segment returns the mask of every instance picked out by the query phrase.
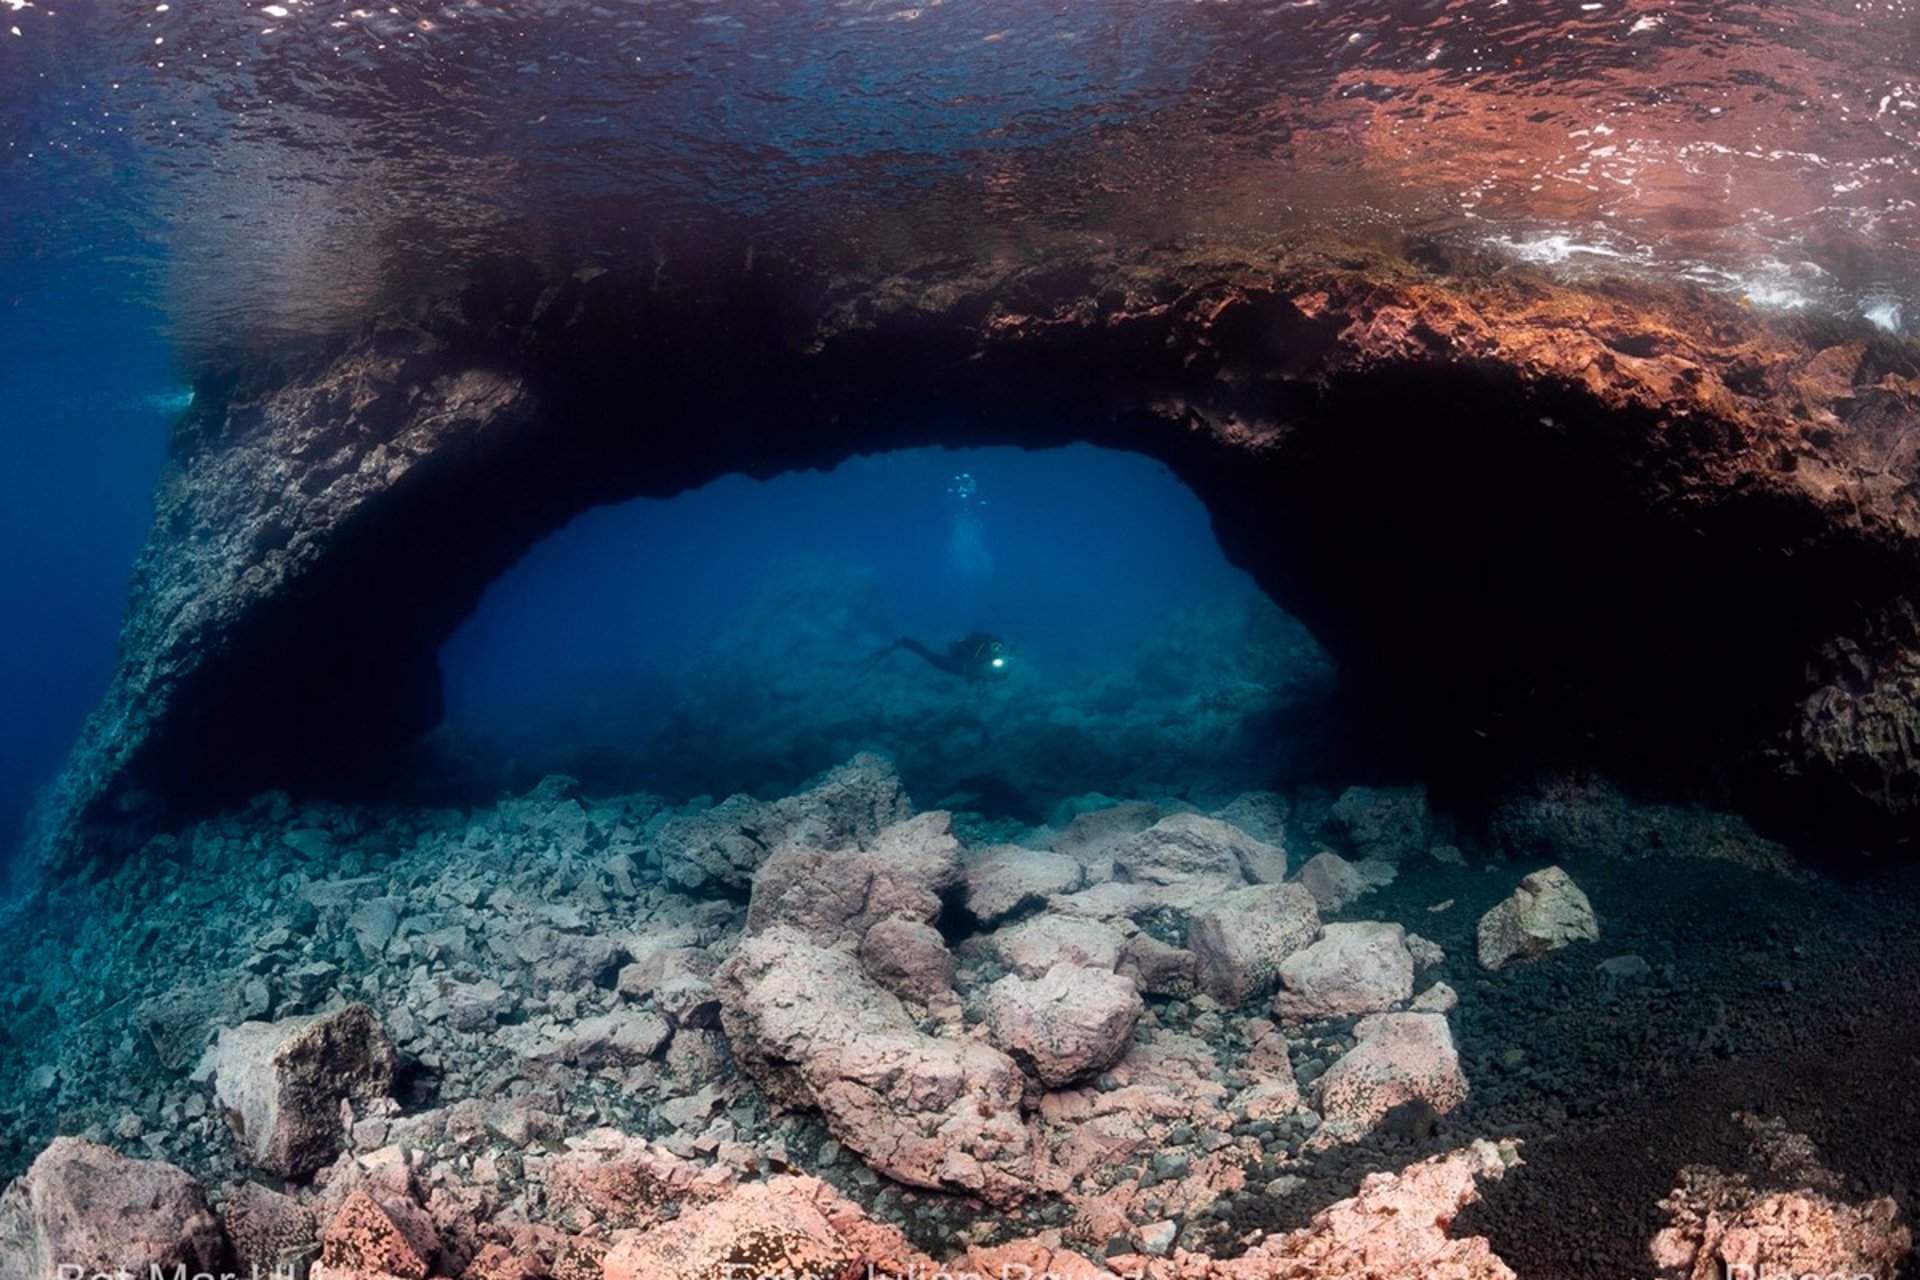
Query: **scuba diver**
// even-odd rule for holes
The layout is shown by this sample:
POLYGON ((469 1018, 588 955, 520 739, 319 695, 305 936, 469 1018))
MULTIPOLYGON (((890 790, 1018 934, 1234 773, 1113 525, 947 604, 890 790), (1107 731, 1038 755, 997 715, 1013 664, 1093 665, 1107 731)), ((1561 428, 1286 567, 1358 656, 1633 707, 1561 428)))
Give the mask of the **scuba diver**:
POLYGON ((895 651, 903 650, 916 654, 937 669, 977 685, 1007 676, 1010 670, 1011 648, 1004 640, 987 632, 975 632, 950 644, 944 652, 937 652, 909 637, 901 637, 877 653, 869 665, 869 670, 895 651))

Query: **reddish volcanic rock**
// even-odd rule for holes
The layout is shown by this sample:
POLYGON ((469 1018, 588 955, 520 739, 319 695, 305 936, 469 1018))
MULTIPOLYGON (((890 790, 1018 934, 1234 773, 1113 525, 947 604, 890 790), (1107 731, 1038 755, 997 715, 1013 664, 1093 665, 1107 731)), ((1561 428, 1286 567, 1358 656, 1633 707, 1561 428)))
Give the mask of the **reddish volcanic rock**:
POLYGON ((1414 961, 1405 941, 1405 929, 1397 923, 1359 922, 1327 924, 1319 940, 1288 957, 1280 967, 1281 990, 1273 1000, 1276 1015, 1292 1019, 1307 1020, 1379 1012, 1413 996, 1414 961))
POLYGON ((798 1280, 863 1280, 867 1277, 930 1276, 939 1270, 932 1260, 914 1250, 899 1233, 868 1221, 859 1209, 821 1182, 807 1177, 787 1176, 744 1187, 694 1213, 616 1245, 604 1259, 604 1280, 717 1280, 725 1276, 790 1276, 798 1280))
POLYGON ((165 1162, 132 1160, 102 1146, 72 1138, 57 1138, 39 1155, 25 1174, 0 1194, 0 1275, 12 1280, 52 1280, 60 1268, 78 1268, 86 1274, 130 1271, 141 1276, 184 1268, 188 1274, 215 1271, 225 1256, 227 1242, 199 1184, 183 1171, 165 1162))
POLYGON ((724 1170, 704 1168, 640 1139, 604 1128, 568 1141, 569 1151, 550 1157, 545 1166, 546 1205, 556 1221, 577 1231, 596 1226, 606 1229, 626 1229, 649 1226, 693 1203, 717 1197, 730 1188, 731 1179, 724 1170))
POLYGON ((400 1280, 425 1280, 438 1245, 362 1190, 350 1195, 322 1231, 320 1265, 328 1273, 365 1273, 396 1277, 400 1280))
POLYGON ((1013 846, 995 846, 965 864, 966 907, 983 925, 990 926, 1021 911, 1039 907, 1053 895, 1073 892, 1081 887, 1087 873, 1081 861, 1065 855, 1013 846))
POLYGON ((1215 1264, 1210 1274, 1224 1280, 1321 1280, 1328 1277, 1365 1277, 1381 1280, 1514 1280, 1514 1274, 1492 1251, 1485 1238, 1452 1239, 1447 1229, 1461 1209, 1479 1199, 1478 1182, 1501 1179, 1507 1167, 1506 1155, 1492 1144, 1481 1140, 1464 1149, 1414 1165, 1398 1173, 1367 1176, 1357 1194, 1320 1212, 1308 1227, 1271 1239, 1233 1262, 1215 1264))
POLYGON ((1062 962, 1032 981, 1012 974, 991 985, 985 996, 987 1031, 993 1043, 1013 1056, 1045 1086, 1055 1088, 1100 1071, 1116 1062, 1130 1044, 1135 1026, 1144 1012, 1144 1003, 1132 981, 1113 972, 1062 962))
POLYGON ((780 926, 790 927, 824 944, 842 941, 859 942, 874 923, 891 918, 927 923, 939 916, 942 894, 961 884, 960 845, 950 830, 950 815, 934 810, 890 826, 855 847, 830 849, 788 843, 775 851, 754 878, 748 917, 748 932, 757 933, 780 926))
POLYGON ((859 948, 862 967, 872 979, 901 998, 923 1004, 951 995, 956 964, 940 933, 929 924, 892 917, 874 924, 866 933, 859 948))
POLYGON ((1443 1115, 1464 1101, 1468 1087, 1445 1015, 1436 1012, 1379 1013, 1361 1019, 1354 1031, 1358 1044, 1329 1068, 1319 1081, 1320 1109, 1325 1119, 1319 1138, 1328 1142, 1347 1141, 1368 1131, 1393 1108, 1418 1099, 1443 1115))
POLYGON ((855 957, 783 928, 747 938, 718 974, 725 1028, 736 1058, 779 1103, 820 1110, 833 1134, 879 1171, 914 1186, 972 1192, 996 1203, 1017 1200, 1031 1188, 1033 1141, 1019 1113, 1025 1084, 1013 1060, 982 1043, 925 1034, 901 1001, 868 980, 855 957))

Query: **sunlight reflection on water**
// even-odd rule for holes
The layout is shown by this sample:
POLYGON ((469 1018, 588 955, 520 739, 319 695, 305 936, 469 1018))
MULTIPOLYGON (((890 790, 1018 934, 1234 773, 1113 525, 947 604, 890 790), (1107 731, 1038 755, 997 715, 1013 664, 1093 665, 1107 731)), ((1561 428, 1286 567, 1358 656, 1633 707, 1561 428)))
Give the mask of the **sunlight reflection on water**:
POLYGON ((1630 268, 1683 274, 1766 306, 1830 306, 1911 317, 1920 269, 1920 17, 1913 0, 1604 0, 1353 0, 1347 3, 899 3, 895 0, 580 5, 569 0, 388 4, 359 8, 292 0, 266 5, 111 1, 75 8, 2 0, 21 35, 0 42, 7 241, 45 256, 86 255, 106 221, 133 227, 188 343, 292 337, 347 322, 391 294, 446 279, 480 256, 514 252, 562 264, 656 260, 714 243, 770 244, 885 261, 943 252, 1025 251, 1057 240, 1315 234, 1457 237, 1561 269, 1630 268))

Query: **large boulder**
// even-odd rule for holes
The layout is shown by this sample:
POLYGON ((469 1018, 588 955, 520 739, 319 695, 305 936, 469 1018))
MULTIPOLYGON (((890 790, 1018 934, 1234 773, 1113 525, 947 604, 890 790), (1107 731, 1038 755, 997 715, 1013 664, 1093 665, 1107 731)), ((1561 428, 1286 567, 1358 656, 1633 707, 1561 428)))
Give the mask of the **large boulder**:
POLYGON ((1187 943, 1196 960, 1198 982, 1202 990, 1226 1005, 1236 1005, 1271 992, 1279 981, 1280 967, 1289 955, 1313 942, 1321 927, 1313 896, 1302 886, 1290 883, 1254 885, 1216 894, 1190 918, 1187 943))
POLYGON ((989 1038, 1049 1088, 1057 1088, 1098 1072, 1115 1063, 1126 1051, 1145 1006, 1133 981, 1110 970, 1092 969, 1063 961, 1035 980, 1009 975, 989 987, 985 1000, 989 1038))
POLYGON ((1151 827, 1162 816, 1159 807, 1150 801, 1134 800, 1100 805, 1074 814, 1048 844, 1051 849, 1084 862, 1105 857, 1120 842, 1151 827))
POLYGON ((1552 867, 1527 875, 1513 894, 1480 919, 1477 934, 1479 963, 1485 968, 1496 971, 1513 961, 1532 959, 1577 941, 1593 941, 1599 937, 1598 922, 1589 900, 1562 868, 1552 867))
POLYGON ((1479 1183, 1503 1178, 1512 1153, 1483 1140, 1451 1153, 1430 1158, 1396 1173, 1374 1173, 1364 1179, 1356 1195, 1320 1211, 1306 1227, 1270 1238, 1232 1262, 1219 1263, 1207 1274, 1220 1280, 1315 1280, 1352 1277, 1370 1280, 1514 1280, 1514 1275, 1483 1237, 1450 1237, 1450 1226, 1462 1210, 1479 1199, 1479 1183))
POLYGON ((1025 977, 1039 977, 1057 963, 1064 961, 1093 968, 1115 969, 1128 939, 1117 927, 1098 920, 1048 913, 1000 930, 988 937, 993 951, 1008 969, 1025 977))
POLYGON ((382 1276, 383 1280, 426 1280, 440 1245, 427 1216, 407 1201, 385 1201, 359 1189, 349 1192, 321 1232, 320 1271, 342 1279, 382 1276))
POLYGON ((875 982, 903 999, 924 1005, 954 994, 955 960, 939 931, 926 923, 894 917, 876 922, 866 933, 859 947, 862 968, 875 982))
POLYGON ((1362 896, 1392 882, 1397 876, 1396 864, 1376 858, 1352 862, 1329 850, 1323 850, 1301 866, 1294 879, 1312 893, 1319 908, 1324 913, 1339 911, 1362 896))
POLYGON ((833 1135, 882 1173, 916 1187, 969 1192, 998 1203, 1010 1203, 1028 1192, 1032 1173, 1031 1137, 1019 1114, 1025 1084, 1017 1065, 1005 1054, 977 1041, 936 1037, 922 1031, 905 1005, 863 975, 856 955, 823 945, 792 929, 780 928, 746 938, 716 977, 723 1001, 723 1023, 736 1058, 778 1103, 819 1111, 833 1135))
POLYGON ((835 849, 791 842, 780 847, 754 877, 747 923, 749 933, 786 926, 824 943, 859 942, 874 923, 891 917, 928 924, 940 915, 944 895, 961 884, 960 844, 950 830, 950 814, 933 810, 890 826, 857 845, 835 849))
POLYGON ((965 906, 983 926, 991 926, 1011 916, 1043 906, 1048 898, 1080 889, 1087 874, 1081 861, 1063 854, 1001 844, 968 861, 965 867, 965 906))
POLYGON ((1274 1012, 1283 1018, 1300 1021, 1379 1012, 1412 997, 1415 962, 1405 942, 1405 929, 1395 922, 1328 923, 1318 941, 1288 957, 1280 967, 1281 990, 1274 999, 1274 1012))
POLYGON ((160 1275, 183 1267, 188 1275, 215 1271, 226 1258, 226 1242, 201 1186, 173 1164, 128 1158, 97 1144, 65 1136, 53 1141, 0 1198, 0 1276, 8 1280, 55 1280, 62 1276, 110 1274, 160 1275))
POLYGON ((1426 852, 1430 841, 1432 821, 1424 786, 1377 787, 1357 786, 1348 788, 1333 805, 1329 815, 1330 824, 1341 833, 1359 857, 1396 861, 1426 852))
POLYGON ((655 836, 654 843, 663 873, 671 884, 693 893, 745 893, 758 869, 778 846, 789 843, 822 848, 846 848, 911 815, 910 803, 892 766, 879 756, 864 753, 828 773, 803 793, 770 803, 737 795, 703 812, 669 819, 655 836))
POLYGON ((1188 999, 1197 993, 1197 960, 1192 951, 1165 943, 1143 931, 1127 939, 1119 960, 1118 972, 1131 979, 1143 994, 1166 996, 1178 999, 1188 999))
POLYGON ((1320 1109, 1325 1121, 1321 1134, 1331 1143, 1361 1137, 1396 1107, 1418 1101, 1443 1115, 1463 1102, 1469 1090, 1446 1017, 1432 1012, 1377 1013, 1363 1019, 1355 1026, 1356 1046, 1333 1064, 1320 1080, 1320 1109))
POLYGON ((209 1056, 216 1097, 230 1124, 243 1157, 255 1167, 288 1179, 306 1177, 334 1159, 343 1147, 342 1102, 361 1106, 390 1095, 396 1066, 396 1051, 370 1008, 357 1003, 335 1012, 268 1023, 254 1022, 223 1030, 209 1056))
POLYGON ((544 1170, 545 1202, 553 1221, 569 1230, 628 1230, 653 1226, 694 1203, 711 1199, 724 1192, 732 1182, 722 1171, 704 1168, 639 1138, 611 1129, 599 1129, 567 1138, 568 1149, 547 1159, 544 1170))
POLYGON ((1256 840, 1226 822, 1192 813, 1178 813, 1113 846, 1112 857, 1120 878, 1161 890, 1160 899, 1173 907, 1192 908, 1220 891, 1246 885, 1278 882, 1286 873, 1285 849, 1256 840))

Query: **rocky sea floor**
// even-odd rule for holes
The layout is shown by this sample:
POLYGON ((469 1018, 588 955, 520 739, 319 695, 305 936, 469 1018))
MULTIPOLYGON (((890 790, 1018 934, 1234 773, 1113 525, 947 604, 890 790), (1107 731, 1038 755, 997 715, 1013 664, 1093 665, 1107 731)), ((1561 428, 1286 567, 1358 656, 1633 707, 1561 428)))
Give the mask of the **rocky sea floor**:
POLYGON ((561 777, 481 809, 355 808, 270 797, 152 843, 106 880, 47 893, 0 929, 0 1174, 25 1175, 0 1201, 0 1277, 34 1275, 76 1250, 100 1267, 186 1260, 407 1276, 709 1276, 701 1267, 766 1263, 774 1236, 791 1275, 907 1274, 927 1259, 1073 1276, 1219 1277, 1369 1275, 1716 1276, 1733 1263, 1891 1277, 1911 1257, 1904 1217, 1920 1175, 1914 973, 1920 971, 1920 876, 1876 868, 1866 883, 1809 871, 1733 817, 1634 802, 1600 781, 1555 780, 1500 807, 1483 832, 1458 833, 1415 786, 1242 794, 1203 804, 1082 797, 1035 829, 915 807, 885 761, 863 755, 790 797, 674 806, 647 794, 595 798, 561 777))

